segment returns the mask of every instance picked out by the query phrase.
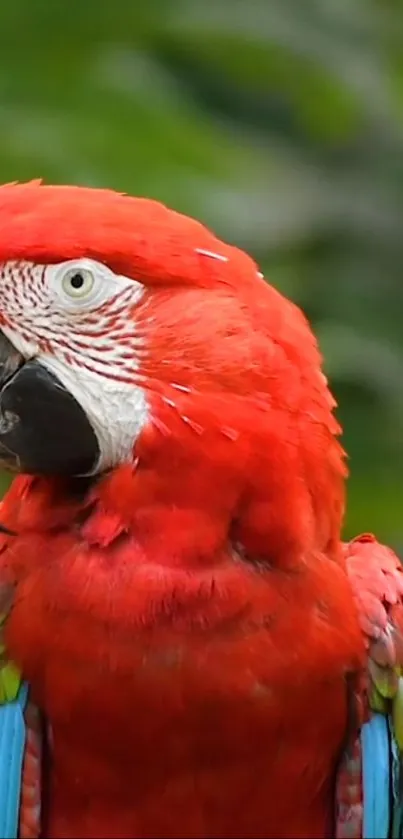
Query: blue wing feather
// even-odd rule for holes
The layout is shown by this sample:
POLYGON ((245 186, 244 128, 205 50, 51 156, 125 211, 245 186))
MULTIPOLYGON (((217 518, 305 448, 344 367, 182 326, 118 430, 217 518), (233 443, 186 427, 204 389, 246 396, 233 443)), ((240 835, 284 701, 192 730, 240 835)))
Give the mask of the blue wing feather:
POLYGON ((0 838, 5 839, 15 839, 18 835, 18 826, 23 763, 25 746, 26 732, 24 714, 27 698, 27 686, 22 684, 15 700, 0 706, 0 838))
POLYGON ((363 796, 363 839, 388 839, 391 820, 392 786, 391 759, 391 751, 388 718, 381 714, 374 714, 369 721, 363 725, 361 732, 363 796))

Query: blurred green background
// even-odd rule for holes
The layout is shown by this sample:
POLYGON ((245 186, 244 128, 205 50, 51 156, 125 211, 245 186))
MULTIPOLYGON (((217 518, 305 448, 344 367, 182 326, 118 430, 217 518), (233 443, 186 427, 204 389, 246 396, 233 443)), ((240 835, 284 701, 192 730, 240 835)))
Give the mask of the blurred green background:
POLYGON ((136 194, 152 196, 202 220, 222 236, 250 251, 272 282, 301 304, 315 326, 340 408, 351 472, 346 534, 371 529, 403 551, 403 2, 397 0, 148 0, 14 0, 0 5, 0 181, 22 180, 42 175, 47 181, 109 186, 136 194))

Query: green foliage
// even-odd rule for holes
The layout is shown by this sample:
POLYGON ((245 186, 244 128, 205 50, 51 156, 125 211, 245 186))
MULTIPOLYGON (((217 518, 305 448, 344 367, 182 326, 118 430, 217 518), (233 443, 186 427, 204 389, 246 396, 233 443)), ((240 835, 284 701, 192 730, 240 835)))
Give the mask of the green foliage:
POLYGON ((366 528, 403 547, 403 281, 403 6, 395 0, 159 0, 143 3, 126 0, 15 0, 0 9, 0 181, 42 176, 48 181, 110 186, 136 194, 154 196, 209 223, 219 234, 249 250, 272 281, 302 305, 317 330, 333 387, 339 400, 351 470, 347 535, 366 528))

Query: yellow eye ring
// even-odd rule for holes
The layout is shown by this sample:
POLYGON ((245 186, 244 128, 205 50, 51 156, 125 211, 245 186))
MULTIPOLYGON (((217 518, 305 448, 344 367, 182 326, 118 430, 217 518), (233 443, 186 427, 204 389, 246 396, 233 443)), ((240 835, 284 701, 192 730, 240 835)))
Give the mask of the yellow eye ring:
POLYGON ((62 288, 66 295, 73 298, 80 298, 88 296, 91 292, 93 288, 95 280, 91 270, 84 268, 78 267, 69 269, 63 277, 62 282, 62 288))

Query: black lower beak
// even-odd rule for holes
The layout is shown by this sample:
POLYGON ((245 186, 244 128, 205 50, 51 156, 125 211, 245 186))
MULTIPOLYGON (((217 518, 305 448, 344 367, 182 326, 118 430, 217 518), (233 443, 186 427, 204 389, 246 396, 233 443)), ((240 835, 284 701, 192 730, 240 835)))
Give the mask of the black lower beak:
POLYGON ((99 458, 99 445, 91 425, 82 407, 57 378, 36 359, 25 361, 5 336, 0 331, 0 465, 12 470, 35 475, 59 475, 72 476, 89 474, 94 470, 99 458))

